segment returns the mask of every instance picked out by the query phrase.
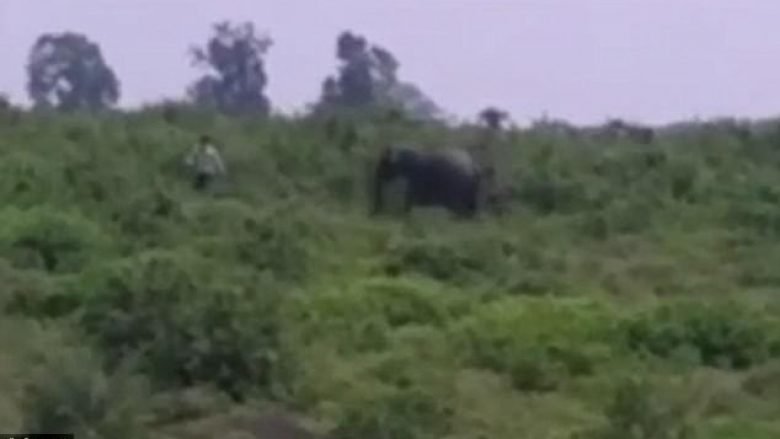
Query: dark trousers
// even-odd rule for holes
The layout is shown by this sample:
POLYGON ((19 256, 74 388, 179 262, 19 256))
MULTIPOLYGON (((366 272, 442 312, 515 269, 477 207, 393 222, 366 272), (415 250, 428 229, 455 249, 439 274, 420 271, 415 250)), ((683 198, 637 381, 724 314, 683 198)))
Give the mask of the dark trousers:
POLYGON ((212 180, 212 176, 206 173, 196 173, 194 181, 194 188, 199 191, 205 190, 212 180))

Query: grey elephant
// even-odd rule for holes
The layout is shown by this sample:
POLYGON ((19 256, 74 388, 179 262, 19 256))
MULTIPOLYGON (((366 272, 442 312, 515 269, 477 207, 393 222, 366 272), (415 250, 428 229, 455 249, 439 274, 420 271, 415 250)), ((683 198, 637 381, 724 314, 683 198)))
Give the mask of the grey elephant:
POLYGON ((438 206, 443 207, 463 217, 471 217, 477 214, 481 175, 479 167, 469 153, 460 149, 451 149, 440 151, 420 151, 407 146, 395 146, 384 148, 374 169, 373 206, 372 214, 377 214, 383 207, 383 192, 384 184, 396 178, 402 178, 406 180, 404 211, 408 213, 413 206, 438 206))

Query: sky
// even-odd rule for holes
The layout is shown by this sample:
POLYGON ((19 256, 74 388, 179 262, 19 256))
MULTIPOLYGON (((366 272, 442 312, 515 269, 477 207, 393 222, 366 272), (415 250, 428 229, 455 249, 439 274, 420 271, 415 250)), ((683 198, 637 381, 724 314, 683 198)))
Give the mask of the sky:
POLYGON ((42 32, 79 31, 100 44, 105 58, 123 82, 121 105, 130 107, 160 99, 181 97, 187 85, 201 73, 189 63, 188 47, 206 42, 214 22, 222 20, 251 21, 275 40, 267 56, 268 94, 278 111, 298 111, 317 99, 323 78, 336 71, 335 42, 338 33, 349 29, 390 50, 401 61, 400 78, 418 85, 445 110, 461 118, 472 118, 489 104, 509 110, 515 122, 524 124, 543 115, 580 124, 599 123, 612 116, 652 125, 699 117, 772 117, 780 113, 780 0, 215 0, 0 0, 0 90, 19 102, 25 102, 25 64, 31 46, 42 32))

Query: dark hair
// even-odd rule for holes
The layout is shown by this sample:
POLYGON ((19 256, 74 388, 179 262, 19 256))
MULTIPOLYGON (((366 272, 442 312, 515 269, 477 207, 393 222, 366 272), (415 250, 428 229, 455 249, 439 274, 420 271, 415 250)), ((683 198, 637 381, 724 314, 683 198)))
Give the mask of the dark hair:
POLYGON ((211 137, 207 134, 202 134, 199 139, 201 143, 207 143, 212 141, 211 137))

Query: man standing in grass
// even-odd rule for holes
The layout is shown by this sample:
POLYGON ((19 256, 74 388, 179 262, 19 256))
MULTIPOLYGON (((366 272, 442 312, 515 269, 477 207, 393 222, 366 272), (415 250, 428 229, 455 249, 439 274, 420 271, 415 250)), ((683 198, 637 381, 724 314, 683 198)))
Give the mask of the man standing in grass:
POLYGON ((206 190, 212 183, 215 178, 226 175, 226 168, 221 156, 210 136, 206 135, 202 135, 199 140, 185 160, 185 164, 194 169, 195 174, 194 183, 194 188, 199 191, 206 190))

